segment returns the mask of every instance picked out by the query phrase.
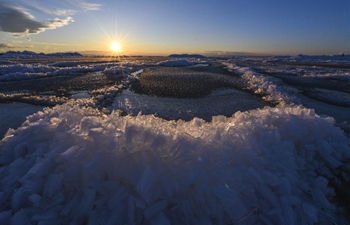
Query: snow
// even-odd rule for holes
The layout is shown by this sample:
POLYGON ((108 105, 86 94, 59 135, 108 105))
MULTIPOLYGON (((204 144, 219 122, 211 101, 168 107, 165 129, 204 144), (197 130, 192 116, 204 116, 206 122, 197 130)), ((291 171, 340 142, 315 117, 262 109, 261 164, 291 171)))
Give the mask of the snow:
POLYGON ((200 223, 223 224, 242 222, 248 224, 277 223, 282 224, 320 223, 343 222, 336 215, 338 208, 329 200, 334 194, 334 190, 327 185, 330 179, 336 180, 339 166, 346 165, 350 155, 350 142, 340 129, 334 126, 332 118, 320 118, 313 110, 298 106, 281 108, 265 108, 236 113, 230 118, 217 116, 209 123, 197 118, 190 121, 168 121, 149 115, 126 116, 122 117, 116 112, 106 115, 88 106, 86 101, 77 101, 46 109, 28 117, 25 123, 18 129, 9 131, 1 143, 0 163, 1 191, 6 194, 1 195, 1 219, 6 223, 10 221, 19 223, 55 221, 59 224, 67 224, 73 221, 77 224, 90 223, 152 223, 195 224, 200 223))

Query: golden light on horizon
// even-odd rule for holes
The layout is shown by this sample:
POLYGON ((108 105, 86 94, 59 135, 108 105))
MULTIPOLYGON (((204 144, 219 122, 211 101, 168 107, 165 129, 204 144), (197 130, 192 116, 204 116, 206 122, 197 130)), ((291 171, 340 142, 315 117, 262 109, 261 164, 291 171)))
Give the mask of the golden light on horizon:
POLYGON ((122 50, 121 44, 118 42, 117 41, 113 41, 110 45, 110 49, 114 52, 121 52, 122 50))

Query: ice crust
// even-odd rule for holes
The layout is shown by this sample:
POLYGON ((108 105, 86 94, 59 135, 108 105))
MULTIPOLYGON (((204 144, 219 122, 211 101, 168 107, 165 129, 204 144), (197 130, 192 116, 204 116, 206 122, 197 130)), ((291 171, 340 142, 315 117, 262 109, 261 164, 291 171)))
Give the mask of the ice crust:
POLYGON ((334 126, 331 118, 320 118, 313 110, 298 106, 281 108, 266 108, 236 113, 231 117, 217 116, 209 123, 197 118, 190 121, 168 121, 149 115, 128 116, 122 117, 116 112, 106 115, 88 105, 86 101, 78 100, 30 115, 24 124, 16 130, 10 130, 0 144, 0 221, 5 224, 192 224, 345 224, 337 214, 339 208, 333 204, 334 190, 328 186, 329 180, 336 181, 341 168, 346 170, 350 156, 350 142, 340 129, 334 126))

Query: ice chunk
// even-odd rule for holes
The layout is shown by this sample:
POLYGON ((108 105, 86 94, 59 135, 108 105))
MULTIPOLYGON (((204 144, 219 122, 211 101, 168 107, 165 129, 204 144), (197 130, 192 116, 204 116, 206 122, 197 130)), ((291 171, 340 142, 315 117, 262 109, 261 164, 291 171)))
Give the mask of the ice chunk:
POLYGON ((46 220, 57 219, 59 218, 57 213, 55 212, 41 212, 43 213, 38 213, 33 215, 31 219, 31 220, 38 221, 46 220))
POLYGON ((316 208, 311 204, 307 202, 303 202, 302 207, 303 207, 303 211, 307 216, 308 219, 306 220, 311 224, 318 223, 318 212, 317 208, 316 208))
POLYGON ((12 217, 11 222, 10 224, 13 225, 31 225, 31 223, 26 213, 22 208, 20 211, 19 211, 12 217))
POLYGON ((109 200, 108 205, 109 209, 111 209, 111 210, 118 207, 121 203, 123 199, 124 200, 128 195, 128 190, 126 188, 122 187, 119 188, 119 189, 113 197, 109 200))
POLYGON ((160 212, 162 213, 157 214, 157 216, 153 219, 151 220, 150 224, 152 225, 156 225, 160 224, 165 225, 170 225, 171 223, 171 222, 164 213, 160 212))
POLYGON ((150 220, 160 212, 166 208, 168 204, 168 201, 164 200, 162 201, 157 202, 145 209, 144 214, 147 221, 149 221, 150 220))
POLYGON ((48 178, 45 184, 43 192, 43 196, 51 198, 60 191, 61 188, 63 183, 64 175, 65 174, 62 173, 58 174, 51 174, 48 178))
POLYGON ((12 212, 13 211, 10 210, 6 211, 0 212, 0 224, 9 224, 10 219, 12 216, 12 212))
POLYGON ((79 209, 78 214, 83 216, 87 216, 93 208, 96 192, 95 190, 91 189, 86 189, 88 190, 84 190, 83 198, 79 205, 79 209))
POLYGON ((148 166, 147 166, 141 176, 136 186, 136 189, 141 196, 147 201, 150 200, 152 193, 151 188, 153 188, 155 184, 157 177, 157 175, 155 171, 150 168, 152 167, 148 166))
POLYGON ((213 188, 213 194, 217 197, 223 200, 223 204, 226 209, 225 210, 231 217, 234 223, 238 222, 241 218, 245 216, 249 212, 245 205, 237 193, 233 190, 228 188, 224 185, 215 185, 213 188), (227 201, 231 203, 229 203, 225 202, 227 201))
POLYGON ((285 196, 285 195, 280 197, 283 209, 284 218, 283 216, 283 218, 285 222, 285 224, 295 224, 297 219, 295 213, 295 212, 292 207, 292 202, 291 204, 289 196, 285 196))
POLYGON ((317 146, 318 150, 323 157, 326 157, 333 152, 333 148, 331 146, 327 141, 324 140, 320 142, 317 146))

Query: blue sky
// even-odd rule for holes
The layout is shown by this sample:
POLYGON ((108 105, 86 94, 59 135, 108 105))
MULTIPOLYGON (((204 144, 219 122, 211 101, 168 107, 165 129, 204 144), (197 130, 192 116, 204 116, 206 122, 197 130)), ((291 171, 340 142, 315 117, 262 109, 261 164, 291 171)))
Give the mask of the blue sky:
POLYGON ((197 1, 179 0, 175 1, 157 0, 108 0, 104 1, 82 0, 14 0, 10 1, 0 1, 0 51, 17 50, 27 50, 41 52, 76 51, 87 53, 108 53, 110 49, 110 43, 115 40, 120 42, 124 54, 165 55, 172 53, 224 54, 242 54, 246 53, 255 54, 289 55, 302 54, 336 54, 340 52, 349 53, 349 29, 350 11, 349 0, 291 0, 287 1, 275 0, 205 0, 197 1))

